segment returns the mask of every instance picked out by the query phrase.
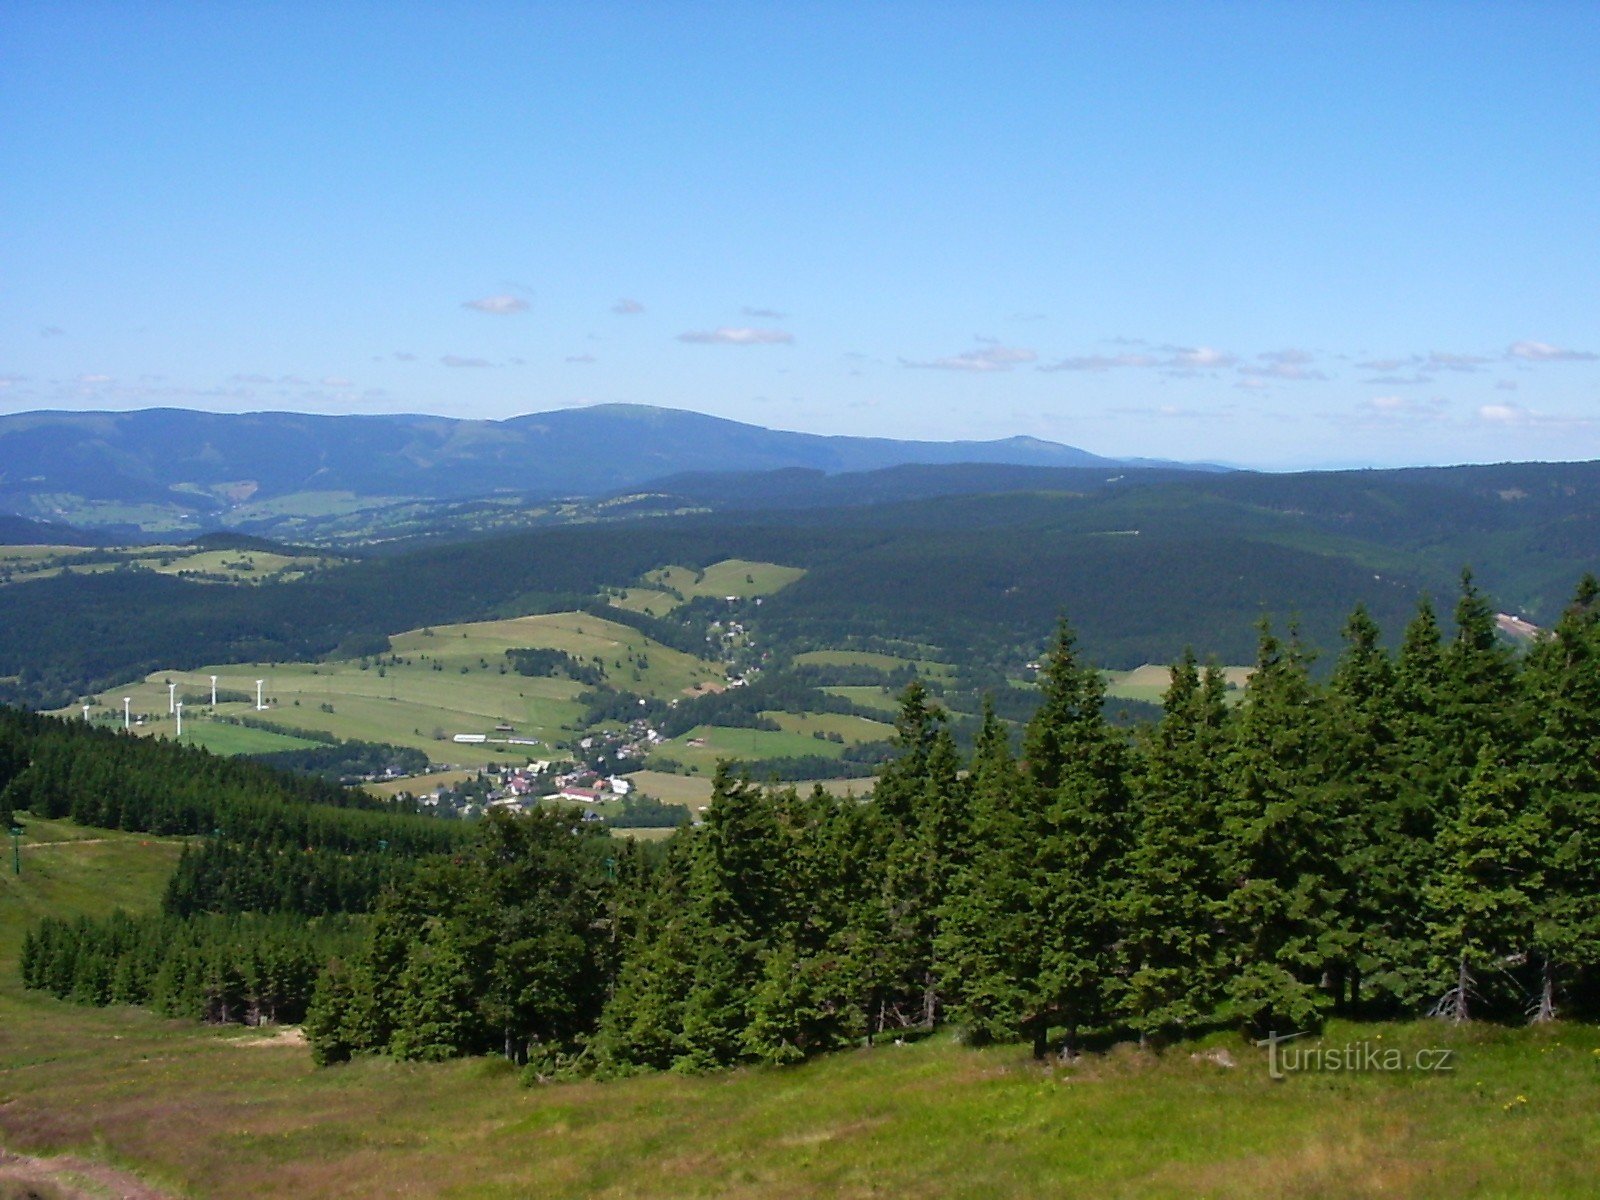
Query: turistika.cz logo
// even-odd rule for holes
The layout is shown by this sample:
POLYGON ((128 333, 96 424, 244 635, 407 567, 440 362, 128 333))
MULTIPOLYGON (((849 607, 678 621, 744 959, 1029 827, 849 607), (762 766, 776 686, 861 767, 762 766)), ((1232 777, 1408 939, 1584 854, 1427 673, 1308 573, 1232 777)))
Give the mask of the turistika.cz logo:
POLYGON ((1454 1050, 1440 1047, 1428 1047, 1407 1051, 1369 1039, 1352 1040, 1341 1045, 1289 1045, 1297 1039, 1306 1036, 1304 1032, 1282 1035, 1273 1032, 1254 1044, 1268 1050, 1268 1068, 1271 1079, 1282 1080, 1292 1073, 1337 1072, 1364 1073, 1413 1071, 1433 1073, 1448 1073, 1454 1070, 1454 1050))

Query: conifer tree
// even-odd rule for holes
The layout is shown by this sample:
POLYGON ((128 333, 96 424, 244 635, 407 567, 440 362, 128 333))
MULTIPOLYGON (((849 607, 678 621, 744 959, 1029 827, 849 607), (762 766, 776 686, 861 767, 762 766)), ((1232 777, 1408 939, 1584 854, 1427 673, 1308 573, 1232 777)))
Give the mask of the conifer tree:
POLYGON ((974 1042, 989 1042, 1021 1035, 1032 1037, 1037 1055, 1045 1052, 1051 1010, 1041 986, 1044 942, 1040 907, 1044 888, 1038 844, 1046 829, 1042 793, 1026 779, 1011 753, 1006 732, 995 716, 992 705, 987 703, 970 770, 971 808, 971 855, 956 872, 940 918, 939 959, 944 986, 951 1000, 950 1015, 974 1042))
POLYGON ((1126 747, 1122 737, 1103 717, 1104 683, 1099 671, 1079 659, 1071 630, 1063 621, 1041 676, 1042 705, 1025 731, 1026 764, 1033 788, 1039 789, 1043 827, 1032 840, 1037 866, 1033 906, 1043 944, 1039 975, 1045 1003, 1038 1019, 1066 1024, 1069 1052, 1077 1029, 1096 1028, 1108 1022, 1116 1001, 1115 946, 1118 936, 1115 907, 1124 872, 1127 837, 1126 747))
POLYGON ((1212 1019, 1220 999, 1221 969, 1218 923, 1228 888, 1223 871, 1222 812, 1225 785, 1221 760, 1227 734, 1226 681, 1214 665, 1201 674, 1192 651, 1172 666, 1160 723, 1145 732, 1131 791, 1132 814, 1126 885, 1116 907, 1123 933, 1118 948, 1120 973, 1126 980, 1120 1011, 1142 1038, 1165 1031, 1182 1032, 1212 1019))
POLYGON ((1340 951, 1336 981, 1336 1002, 1358 1011, 1365 1000, 1392 1007, 1414 1003, 1426 988, 1427 933, 1419 900, 1419 883, 1433 865, 1433 825, 1430 805, 1419 805, 1419 791, 1406 785, 1401 739, 1403 723, 1394 665, 1380 643, 1381 631, 1363 606, 1356 607, 1344 629, 1345 646, 1327 690, 1317 769, 1327 786, 1338 851, 1338 884, 1343 893, 1338 912, 1340 951))
POLYGON ((1541 963, 1535 1019, 1548 1020, 1557 1014, 1557 990, 1563 975, 1600 966, 1600 772, 1600 581, 1586 574, 1554 631, 1538 640, 1529 654, 1522 680, 1534 721, 1525 761, 1547 839, 1543 887, 1536 912, 1534 943, 1541 963))
POLYGON ((1229 1018, 1257 1031, 1301 1029, 1318 1023, 1329 999, 1320 989, 1322 975, 1339 954, 1334 912, 1341 896, 1334 881, 1335 829, 1326 794, 1313 773, 1315 715, 1306 654, 1294 636, 1285 647, 1263 620, 1256 666, 1234 727, 1236 735, 1228 761, 1229 791, 1224 810, 1225 855, 1232 888, 1223 908, 1230 963, 1223 1012, 1229 1018))
POLYGON ((1531 782, 1527 771, 1494 741, 1486 742, 1454 814, 1440 829, 1437 845, 1441 868, 1435 882, 1426 888, 1434 946, 1433 975, 1444 986, 1434 1011, 1455 1021, 1469 1020, 1479 999, 1493 1000, 1479 991, 1487 970, 1526 952, 1532 942, 1547 839, 1543 813, 1530 803, 1531 782))

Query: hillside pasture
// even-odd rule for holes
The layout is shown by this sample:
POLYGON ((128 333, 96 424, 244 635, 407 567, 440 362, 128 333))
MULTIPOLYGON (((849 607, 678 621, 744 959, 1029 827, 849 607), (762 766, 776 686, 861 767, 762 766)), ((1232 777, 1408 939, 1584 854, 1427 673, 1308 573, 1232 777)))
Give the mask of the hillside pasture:
POLYGON ((250 549, 209 550, 188 545, 155 545, 149 546, 97 548, 58 546, 0 547, 0 584, 12 584, 42 580, 65 574, 99 574, 126 568, 185 578, 198 583, 247 584, 294 581, 347 561, 336 556, 320 554, 289 555, 250 549))
POLYGON ((734 597, 742 599, 770 595, 803 577, 806 572, 801 568, 741 559, 730 559, 711 564, 702 570, 676 565, 665 566, 646 573, 639 583, 609 595, 609 602, 632 611, 661 616, 688 600, 705 597, 718 598, 734 597))
POLYGON ((422 1195, 478 1200, 598 1197, 1030 1197, 1034 1196, 1308 1198, 1590 1197, 1600 1125, 1600 1029, 1561 1021, 1528 1029, 1424 1021, 1379 1025, 1337 1021, 1303 1047, 1385 1046, 1410 1061, 1448 1049, 1451 1070, 1298 1072, 1272 1081, 1263 1050, 1230 1033, 1157 1051, 1125 1045, 1066 1064, 1037 1065, 1020 1046, 966 1048, 948 1036, 835 1053, 798 1066, 519 1087, 516 1071, 496 1058, 425 1064, 370 1058, 318 1070, 301 1040, 257 1029, 206 1027, 127 1007, 89 1008, 20 989, 15 964, 22 934, 40 918, 154 911, 180 849, 179 842, 24 818, 23 874, 0 873, 0 1137, 7 1153, 39 1155, 62 1183, 19 1194, 71 1196, 64 1153, 137 1173, 151 1196, 296 1198, 422 1195))
MULTIPOLYGON (((614 685, 669 700, 698 685, 720 684, 722 668, 657 643, 637 631, 586 613, 561 613, 511 619, 424 628, 395 636, 382 660, 367 658, 317 663, 221 664, 192 671, 157 671, 135 684, 100 694, 90 718, 120 726, 123 696, 131 697, 133 713, 146 718, 135 732, 172 736, 167 683, 177 683, 179 694, 210 696, 210 675, 217 674, 219 689, 255 696, 255 679, 266 679, 267 711, 256 712, 254 702, 223 701, 215 714, 261 721, 285 731, 312 730, 337 737, 413 747, 441 762, 548 757, 552 747, 568 740, 584 709, 577 698, 586 686, 570 679, 521 676, 508 666, 506 650, 525 647, 557 649, 598 666, 614 685), (457 744, 455 734, 538 739, 540 745, 457 744), (498 725, 511 725, 513 732, 496 731, 498 725)), ((220 723, 208 726, 209 704, 185 708, 185 739, 205 745, 237 735, 215 731, 233 728, 220 723)))
POLYGON ((777 711, 765 711, 760 715, 774 720, 787 732, 812 736, 818 733, 839 735, 848 744, 885 740, 894 734, 893 725, 850 714, 824 713, 809 713, 799 714, 777 711))
MULTIPOLYGON (((1170 682, 1170 669, 1167 665, 1145 664, 1131 670, 1105 672, 1108 696, 1157 704, 1162 702, 1170 682)), ((1223 672, 1232 693, 1242 692, 1247 684, 1253 668, 1246 666, 1224 666, 1223 672)))
MULTIPOLYGON (((712 792, 712 781, 709 775, 682 775, 646 769, 634 772, 625 777, 632 781, 640 794, 648 795, 668 804, 683 804, 693 812, 710 803, 712 792)), ((869 775, 819 781, 825 792, 840 797, 850 795, 861 797, 869 793, 876 779, 869 775)), ((803 792, 809 792, 813 785, 811 780, 794 785, 803 792)))
POLYGON ((661 743, 657 750, 658 754, 710 776, 719 760, 747 761, 783 757, 818 756, 837 759, 845 748, 840 744, 793 732, 701 725, 678 737, 661 743))

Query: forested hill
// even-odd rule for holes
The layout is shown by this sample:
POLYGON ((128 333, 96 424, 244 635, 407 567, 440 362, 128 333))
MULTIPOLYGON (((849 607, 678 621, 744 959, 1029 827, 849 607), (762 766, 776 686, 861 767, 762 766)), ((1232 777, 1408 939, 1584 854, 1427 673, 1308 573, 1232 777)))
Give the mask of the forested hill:
POLYGON ((270 501, 308 493, 369 501, 479 497, 505 493, 534 496, 592 496, 683 471, 807 468, 831 472, 868 470, 903 463, 977 462, 1138 469, 1073 447, 1022 437, 986 442, 926 442, 807 434, 775 430, 690 412, 635 405, 603 405, 486 421, 412 415, 328 416, 288 413, 219 414, 170 409, 115 413, 38 412, 0 416, 0 510, 34 516, 76 513, 80 522, 185 528, 228 523, 270 501))
POLYGON ((1260 614, 1298 620, 1313 645, 1332 646, 1344 613, 1361 601, 1390 629, 1404 620, 1422 594, 1449 595, 1465 565, 1500 608, 1546 624, 1558 614, 1574 572, 1600 569, 1600 465, 1596 464, 1528 464, 1429 471, 1187 476, 1143 484, 1123 480, 1092 491, 1036 491, 937 497, 908 502, 713 514, 538 529, 461 543, 428 543, 320 572, 302 581, 243 589, 208 587, 148 572, 75 573, 0 588, 0 698, 49 707, 152 670, 217 662, 304 660, 427 624, 574 608, 667 563, 699 568, 731 557, 805 568, 804 578, 768 599, 757 618, 765 644, 798 649, 885 642, 932 649, 947 660, 1018 664, 1037 656, 1059 614, 1071 615, 1090 654, 1110 667, 1169 661, 1189 645, 1232 662, 1248 657, 1260 614))

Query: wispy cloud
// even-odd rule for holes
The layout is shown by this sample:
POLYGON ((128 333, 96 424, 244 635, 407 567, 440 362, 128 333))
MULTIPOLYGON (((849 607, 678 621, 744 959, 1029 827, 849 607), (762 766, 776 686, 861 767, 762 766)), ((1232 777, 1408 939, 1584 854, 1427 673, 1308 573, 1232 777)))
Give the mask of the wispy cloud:
POLYGON ((1305 350, 1292 348, 1258 354, 1256 363, 1241 365, 1238 369, 1241 375, 1263 381, 1325 381, 1328 377, 1325 373, 1310 366, 1315 358, 1305 350))
POLYGON ((1600 358, 1600 354, 1559 347, 1548 343, 1524 340, 1513 343, 1506 352, 1508 357, 1530 362, 1579 361, 1594 361, 1600 358))
POLYGON ((1195 371, 1226 368, 1235 365, 1238 359, 1233 355, 1211 347, 1202 346, 1198 347, 1169 347, 1170 358, 1160 365, 1167 369, 1181 371, 1195 371))
POLYGON ((571 364, 591 364, 597 361, 596 356, 586 353, 585 354, 571 355, 565 357, 565 362, 571 364))
POLYGON ((789 314, 768 308, 744 306, 740 313, 747 317, 771 320, 785 320, 789 314))
POLYGON ((346 377, 338 376, 326 376, 321 381, 323 386, 339 388, 348 388, 354 386, 354 381, 346 377))
POLYGON ((711 331, 689 331, 676 336, 678 341, 691 344, 732 345, 741 346, 791 344, 794 340, 793 335, 785 331, 774 329, 721 327, 711 331))
POLYGON ((1146 368, 1159 366, 1160 360, 1153 356, 1144 354, 1119 354, 1115 355, 1091 355, 1066 358, 1050 364, 1042 365, 1038 369, 1045 372, 1068 371, 1102 372, 1120 368, 1146 368))
POLYGON ((414 353, 401 351, 397 351, 393 353, 393 358, 398 361, 405 362, 413 362, 418 360, 418 355, 414 353))
POLYGON ((637 300, 629 298, 621 298, 611 307, 611 311, 618 315, 637 315, 645 312, 645 306, 637 300))
POLYGON ((439 360, 445 366, 455 368, 486 368, 492 365, 487 359, 473 357, 465 357, 452 354, 442 356, 439 360))
POLYGON ((1395 395, 1381 395, 1370 398, 1361 405, 1359 411, 1361 416, 1391 421, 1404 420, 1437 420, 1443 418, 1446 402, 1441 396, 1423 400, 1395 395))
POLYGON ((1037 359, 1037 352, 1028 348, 992 344, 956 355, 925 361, 900 360, 903 367, 944 370, 979 373, 991 373, 1008 371, 1017 365, 1032 362, 1037 359))
POLYGON ((58 326, 52 325, 42 327, 39 331, 40 336, 44 338, 52 338, 65 336, 65 330, 58 326))
POLYGON ((478 312, 493 315, 511 315, 527 311, 529 307, 528 302, 520 297, 510 294, 499 294, 463 302, 462 307, 478 312))
POLYGON ((1477 418, 1484 423, 1497 426, 1563 428, 1591 428, 1595 423, 1591 418, 1538 412, 1508 401, 1499 403, 1479 405, 1476 411, 1477 418))
POLYGON ((1445 370, 1472 373, 1480 370, 1492 360, 1485 357, 1467 354, 1430 351, 1421 364, 1424 370, 1445 370))

